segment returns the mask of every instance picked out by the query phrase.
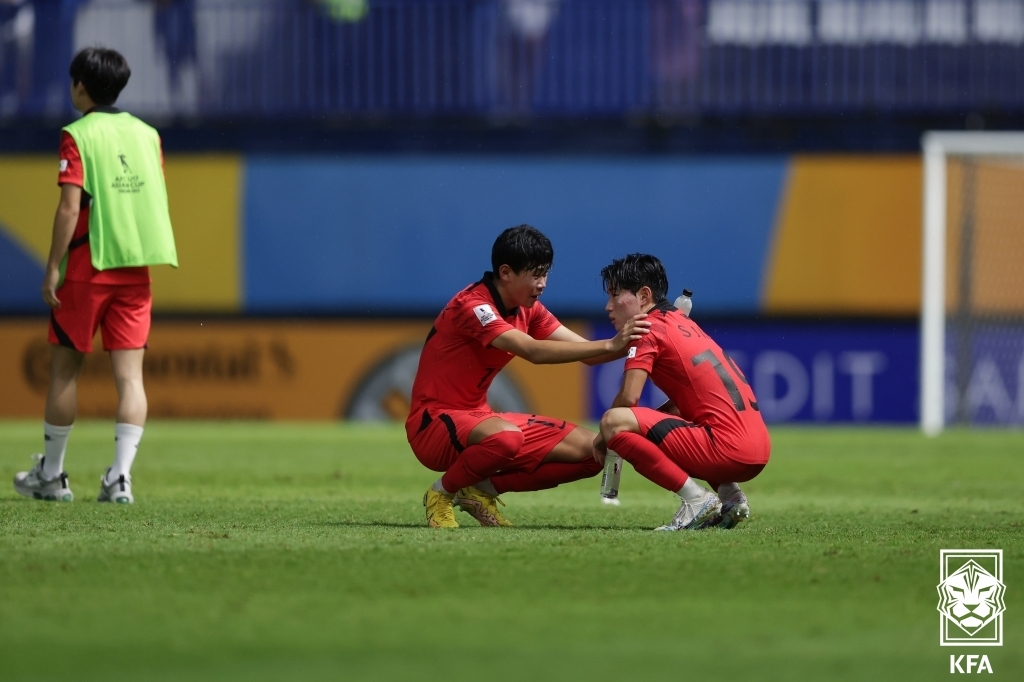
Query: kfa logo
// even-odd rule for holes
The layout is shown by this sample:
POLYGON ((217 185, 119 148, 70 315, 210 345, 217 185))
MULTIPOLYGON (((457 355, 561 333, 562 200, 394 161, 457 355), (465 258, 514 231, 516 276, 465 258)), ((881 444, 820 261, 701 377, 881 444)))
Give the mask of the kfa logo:
POLYGON ((945 646, 1002 646, 1004 601, 1005 586, 1002 581, 1002 550, 944 550, 940 551, 940 574, 938 610, 940 614, 940 645, 945 646))
POLYGON ((962 655, 958 656, 950 654, 950 674, 956 673, 965 674, 986 672, 992 675, 993 671, 989 659, 987 655, 962 655))

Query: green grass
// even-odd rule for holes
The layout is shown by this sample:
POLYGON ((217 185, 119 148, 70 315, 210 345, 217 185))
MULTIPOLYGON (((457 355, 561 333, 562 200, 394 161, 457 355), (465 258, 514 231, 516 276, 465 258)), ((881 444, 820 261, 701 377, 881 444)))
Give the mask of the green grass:
POLYGON ((460 513, 461 529, 444 533, 423 527, 421 494, 435 476, 417 464, 397 427, 160 422, 149 425, 134 473, 136 506, 96 505, 97 480, 112 451, 112 425, 81 422, 73 433, 66 464, 77 499, 73 504, 41 503, 18 497, 7 482, 40 446, 39 424, 0 424, 0 680, 66 678, 293 680, 297 679, 676 680, 946 680, 951 652, 989 654, 997 679, 1024 679, 1024 453, 1024 433, 954 432, 929 441, 908 430, 774 430, 773 462, 747 489, 755 517, 735 531, 659 534, 647 530, 671 517, 674 497, 626 471, 620 508, 604 508, 597 500, 597 480, 506 498, 514 529, 481 529, 460 513), (1007 588, 1004 647, 955 650, 938 646, 937 579, 940 548, 1003 548, 1007 588))

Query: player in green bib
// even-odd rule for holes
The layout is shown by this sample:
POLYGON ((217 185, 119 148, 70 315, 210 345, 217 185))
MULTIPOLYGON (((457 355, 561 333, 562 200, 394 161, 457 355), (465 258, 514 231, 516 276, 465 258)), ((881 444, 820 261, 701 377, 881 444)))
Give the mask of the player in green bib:
POLYGON ((131 469, 142 435, 148 408, 143 382, 143 359, 150 328, 151 296, 148 266, 163 264, 177 266, 177 254, 170 220, 158 132, 142 121, 113 107, 131 72, 123 56, 111 49, 87 48, 75 57, 70 66, 72 104, 85 115, 62 130, 58 183, 62 193, 54 221, 52 242, 42 288, 43 299, 51 309, 49 337, 51 345, 50 379, 44 418, 44 454, 35 455, 35 467, 14 477, 15 490, 35 499, 70 501, 74 498, 63 465, 67 441, 77 413, 77 385, 85 354, 91 352, 96 329, 102 330, 103 348, 109 352, 119 399, 116 416, 114 461, 101 478, 99 502, 133 503, 131 469))

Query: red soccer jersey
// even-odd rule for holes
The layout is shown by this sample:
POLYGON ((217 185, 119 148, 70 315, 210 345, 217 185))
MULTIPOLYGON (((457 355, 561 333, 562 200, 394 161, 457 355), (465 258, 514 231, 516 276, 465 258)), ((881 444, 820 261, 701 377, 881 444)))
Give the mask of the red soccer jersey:
MULTIPOLYGON (((89 243, 89 219, 92 197, 83 190, 78 221, 69 246, 65 280, 110 285, 127 285, 150 284, 149 267, 131 267, 110 269, 104 271, 96 270, 92 264, 89 243)), ((60 148, 60 165, 58 185, 70 184, 84 187, 84 170, 79 150, 72 136, 63 130, 60 148)))
POLYGON ((420 412, 424 407, 460 410, 472 410, 486 407, 486 393, 495 375, 511 361, 513 354, 491 346, 492 341, 509 330, 517 329, 536 339, 545 339, 559 328, 560 322, 539 302, 531 308, 518 307, 507 311, 494 285, 492 273, 486 272, 482 280, 468 287, 454 297, 437 317, 424 346, 413 386, 410 417, 420 412))
POLYGON ((768 458, 768 434, 752 390, 739 368, 699 326, 666 301, 650 311, 647 319, 651 322, 650 332, 628 350, 625 370, 640 369, 648 373, 651 379, 678 407, 681 419, 709 429, 713 440, 720 450, 743 462, 760 463, 768 458))

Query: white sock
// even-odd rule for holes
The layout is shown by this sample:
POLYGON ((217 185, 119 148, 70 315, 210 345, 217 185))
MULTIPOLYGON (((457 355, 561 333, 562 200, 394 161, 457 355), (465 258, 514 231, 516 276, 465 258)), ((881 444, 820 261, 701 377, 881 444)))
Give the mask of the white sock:
POLYGON ((687 479, 684 485, 677 493, 680 498, 689 503, 694 505, 701 501, 708 492, 707 490, 694 481, 692 477, 687 479))
POLYGON ((456 493, 449 492, 443 488, 440 477, 431 487, 431 489, 437 492, 442 492, 448 495, 453 495, 456 493))
POLYGON ((493 497, 497 497, 498 493, 491 482, 490 477, 478 483, 473 486, 482 492, 493 497))
POLYGON ((44 421, 44 449, 43 476, 50 481, 62 474, 67 442, 73 425, 63 426, 55 426, 44 421))
POLYGON ((742 493, 739 485, 733 482, 731 483, 723 483, 719 485, 717 492, 718 495, 721 500, 728 500, 742 493))
POLYGON ((107 475, 107 483, 117 480, 120 475, 128 476, 133 463, 144 431, 143 427, 125 423, 117 423, 115 427, 115 457, 114 462, 107 475))

